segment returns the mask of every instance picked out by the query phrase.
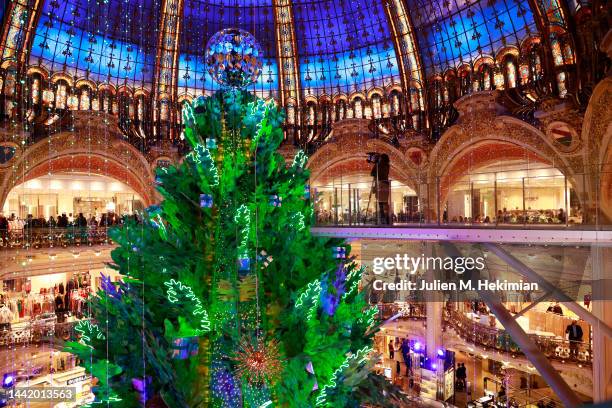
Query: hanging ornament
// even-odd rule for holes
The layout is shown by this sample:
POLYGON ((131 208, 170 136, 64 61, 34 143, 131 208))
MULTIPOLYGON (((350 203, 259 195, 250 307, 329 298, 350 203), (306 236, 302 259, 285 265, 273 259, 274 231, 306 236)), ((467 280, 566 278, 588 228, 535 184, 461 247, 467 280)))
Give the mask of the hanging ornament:
POLYGON ((347 274, 346 269, 343 263, 340 263, 333 276, 322 279, 321 286, 321 304, 323 309, 328 316, 333 316, 340 303, 341 297, 345 292, 345 286, 347 274))
POLYGON ((263 249, 257 257, 260 264, 263 264, 263 267, 267 267, 273 260, 273 257, 267 254, 268 253, 264 250, 263 249))
POLYGON ((275 206, 273 207, 278 207, 282 206, 282 197, 280 197, 277 195, 272 195, 269 197, 270 201, 270 205, 275 206))
POLYGON ((172 347, 172 358, 178 360, 184 360, 189 358, 189 357, 197 355, 199 348, 199 344, 198 337, 194 336, 195 337, 179 337, 172 340, 171 349, 172 347))
POLYGON ((306 199, 310 199, 311 195, 310 185, 306 184, 308 185, 305 185, 304 198, 306 199))
POLYGON ((210 194, 200 194, 200 207, 203 208, 212 208, 213 204, 213 196, 210 194))
POLYGON ((241 271, 249 271, 250 269, 250 258, 246 257, 241 257, 237 259, 237 261, 238 269, 241 271))
POLYGON ((260 384, 262 383, 273 384, 279 379, 283 369, 282 361, 278 347, 278 343, 275 339, 267 342, 262 338, 258 338, 254 345, 249 339, 243 339, 239 345, 239 350, 235 355, 233 359, 236 363, 236 371, 237 375, 252 384, 260 384))
POLYGON ((153 393, 152 379, 149 375, 144 378, 140 377, 132 378, 131 382, 134 389, 138 395, 138 400, 142 406, 145 406, 146 402, 152 397, 153 393))
POLYGON ((333 254, 334 258, 341 259, 345 259, 346 257, 346 248, 344 247, 334 247, 332 251, 333 251, 333 254))
POLYGON ((317 390, 318 390, 318 383, 316 378, 312 361, 309 361, 306 366, 305 369, 308 373, 314 377, 314 382, 313 387, 311 391, 313 392, 317 390))
POLYGON ((160 206, 158 205, 153 205, 149 207, 146 210, 150 217, 152 218, 162 214, 162 210, 160 206))
POLYGON ((234 88, 243 88, 256 82, 262 70, 263 60, 263 53, 259 44, 253 35, 244 30, 233 28, 228 28, 218 32, 211 37, 206 46, 205 61, 208 67, 208 71, 214 80, 222 85, 234 88))
POLYGON ((216 139, 214 138, 206 138, 206 147, 209 149, 216 149, 217 147, 216 139))

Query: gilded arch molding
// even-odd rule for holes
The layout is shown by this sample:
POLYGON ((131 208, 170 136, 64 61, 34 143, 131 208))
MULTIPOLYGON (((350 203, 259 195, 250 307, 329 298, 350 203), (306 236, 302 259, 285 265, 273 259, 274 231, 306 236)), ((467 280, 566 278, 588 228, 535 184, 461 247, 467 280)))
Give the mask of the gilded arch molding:
MULTIPOLYGON (((158 196, 153 183, 154 179, 153 170, 145 156, 131 145, 117 138, 100 123, 94 123, 94 125, 86 129, 78 127, 76 132, 64 132, 53 135, 25 148, 19 147, 15 155, 6 167, 0 168, 0 203, 3 204, 10 190, 15 186, 30 179, 54 172, 77 171, 105 175, 125 183, 138 192, 146 206, 150 205, 157 201, 158 196), (85 134, 89 140, 85 141, 85 134)), ((0 142, 9 143, 13 141, 11 136, 4 135, 0 137, 0 142)), ((96 116, 92 116, 91 121, 95 120, 96 116)), ((103 121, 99 116, 98 120, 103 121)))
MULTIPOLYGON (((466 109, 462 106, 459 123, 450 127, 443 135, 431 152, 427 178, 429 185, 436 185, 440 181, 440 202, 444 202, 447 189, 460 175, 452 172, 462 170, 455 165, 472 152, 477 152, 478 147, 487 146, 494 147, 513 146, 525 152, 523 157, 549 164, 557 169, 566 176, 583 201, 584 187, 580 177, 575 177, 583 171, 579 163, 575 163, 555 149, 550 139, 540 130, 518 119, 507 116, 497 116, 493 110, 466 109)), ((492 157, 497 161, 520 157, 514 152, 510 151, 510 157, 504 156, 504 150, 500 148, 493 151, 492 157)), ((430 201, 437 200, 435 191, 430 191, 430 201)))
POLYGON ((368 152, 386 153, 390 159, 392 178, 397 180, 417 191, 420 178, 420 174, 415 167, 410 165, 410 159, 406 157, 406 152, 395 147, 379 139, 373 139, 364 134, 345 134, 326 144, 319 149, 309 158, 307 166, 311 173, 311 181, 317 180, 328 170, 339 164, 351 160, 357 160, 361 159, 365 162, 368 152))
POLYGON ((582 130, 582 139, 584 146, 582 158, 585 164, 585 172, 589 175, 587 179, 590 202, 592 207, 601 209, 602 222, 612 222, 612 109, 612 78, 608 77, 601 81, 595 88, 589 102, 584 118, 582 130))

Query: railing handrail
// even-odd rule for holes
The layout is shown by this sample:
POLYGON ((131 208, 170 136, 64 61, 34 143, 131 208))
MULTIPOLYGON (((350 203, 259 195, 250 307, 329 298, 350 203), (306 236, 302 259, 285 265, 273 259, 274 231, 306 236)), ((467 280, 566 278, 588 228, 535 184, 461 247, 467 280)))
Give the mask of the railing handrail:
MULTIPOLYGON (((444 321, 446 325, 452 328, 460 335, 471 335, 470 339, 476 343, 486 347, 513 353, 518 353, 522 354, 519 347, 512 340, 510 335, 503 329, 487 326, 479 322, 469 318, 462 313, 456 310, 446 311, 444 314, 444 321), (478 327, 478 329, 469 333, 465 328, 468 327, 478 327)), ((548 357, 557 360, 575 362, 579 364, 592 364, 592 354, 590 342, 572 342, 577 344, 578 348, 578 353, 574 357, 568 352, 570 341, 564 338, 545 336, 527 333, 527 335, 532 338, 537 347, 548 357), (579 358, 582 352, 583 359, 579 358), (559 346, 563 349, 558 350, 559 346)))

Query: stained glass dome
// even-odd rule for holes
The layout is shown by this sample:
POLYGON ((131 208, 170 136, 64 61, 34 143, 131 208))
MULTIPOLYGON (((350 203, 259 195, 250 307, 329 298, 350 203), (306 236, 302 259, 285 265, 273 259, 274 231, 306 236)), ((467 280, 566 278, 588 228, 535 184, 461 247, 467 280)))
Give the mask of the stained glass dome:
POLYGON ((402 75, 419 81, 428 76, 495 53, 508 46, 518 46, 537 31, 533 11, 527 3, 518 1, 422 0, 349 1, 345 0, 298 0, 291 2, 267 0, 241 0, 231 1, 209 0, 44 0, 31 43, 30 64, 39 65, 50 72, 61 72, 74 77, 87 77, 94 81, 149 87, 155 82, 156 61, 160 48, 172 48, 172 68, 178 93, 197 93, 217 89, 204 64, 204 45, 214 33, 224 28, 235 27, 251 32, 263 46, 265 58, 262 75, 254 88, 265 95, 277 96, 279 89, 279 50, 290 45, 299 71, 298 76, 304 95, 351 93, 402 83, 402 75), (290 13, 288 25, 279 26, 284 13, 290 13), (291 41, 286 45, 280 37, 290 30, 291 41), (176 40, 168 43, 165 34, 176 40), (292 6, 283 8, 284 2, 292 6))

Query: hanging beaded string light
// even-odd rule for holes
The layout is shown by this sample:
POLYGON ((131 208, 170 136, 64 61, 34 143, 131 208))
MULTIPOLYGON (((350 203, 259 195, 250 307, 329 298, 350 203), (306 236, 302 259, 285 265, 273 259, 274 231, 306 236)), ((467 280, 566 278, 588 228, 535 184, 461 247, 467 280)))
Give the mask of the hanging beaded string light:
POLYGON ((256 82, 262 70, 263 60, 263 53, 261 47, 253 35, 246 31, 234 28, 229 28, 220 31, 213 35, 208 42, 206 48, 205 60, 208 67, 208 71, 214 80, 222 85, 233 88, 243 88, 256 82))

